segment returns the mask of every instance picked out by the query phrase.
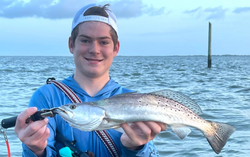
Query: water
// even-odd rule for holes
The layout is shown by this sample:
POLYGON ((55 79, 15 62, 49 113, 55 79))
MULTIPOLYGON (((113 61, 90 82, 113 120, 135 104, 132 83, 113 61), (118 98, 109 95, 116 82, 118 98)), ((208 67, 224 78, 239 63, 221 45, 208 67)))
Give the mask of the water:
MULTIPOLYGON (((232 157, 241 156, 239 157, 249 156, 250 152, 250 56, 213 56, 212 66, 211 70, 207 68, 207 57, 203 56, 175 56, 173 57, 116 57, 110 71, 111 77, 125 87, 141 92, 149 92, 164 89, 170 89, 184 93, 193 99, 199 104, 203 111, 202 117, 207 120, 217 121, 227 123, 235 127, 236 131, 230 138, 220 154, 216 155, 211 148, 202 133, 195 129, 192 129, 192 133, 182 141, 168 128, 166 132, 160 134, 154 141, 160 153, 160 156, 188 156, 192 157, 199 156, 208 157, 215 156, 232 157)), ((27 107, 30 98, 35 90, 44 84, 47 78, 54 77, 59 81, 74 73, 74 66, 73 57, 0 57, 0 109, 0 120, 18 114, 27 107)), ((22 149, 21 143, 16 136, 13 128, 7 130, 10 147, 13 157, 21 156, 22 149)), ((3 136, 0 133, 0 156, 7 156, 7 150, 3 136)))

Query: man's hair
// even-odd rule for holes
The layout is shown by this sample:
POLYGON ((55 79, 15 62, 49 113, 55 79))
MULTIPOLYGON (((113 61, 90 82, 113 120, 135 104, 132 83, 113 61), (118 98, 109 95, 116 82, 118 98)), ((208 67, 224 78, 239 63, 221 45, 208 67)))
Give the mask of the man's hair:
MULTIPOLYGON (((93 15, 97 15, 101 16, 108 17, 108 15, 105 10, 108 10, 109 4, 106 4, 102 7, 97 6, 89 8, 84 14, 84 16, 93 15)), ((71 37, 72 45, 70 46, 74 47, 75 45, 75 41, 77 37, 79 30, 79 25, 77 25, 73 30, 71 33, 71 37)), ((112 40, 114 44, 114 49, 118 41, 118 36, 115 30, 110 26, 111 30, 110 28, 110 33, 112 40)))

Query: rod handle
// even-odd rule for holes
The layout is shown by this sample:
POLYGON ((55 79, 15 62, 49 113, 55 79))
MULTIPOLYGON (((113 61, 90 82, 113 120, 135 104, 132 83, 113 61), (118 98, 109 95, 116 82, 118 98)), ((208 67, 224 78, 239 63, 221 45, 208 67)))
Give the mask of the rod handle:
MULTIPOLYGON (((16 120, 18 116, 13 117, 7 118, 2 120, 1 123, 2 128, 6 128, 5 129, 12 127, 15 127, 16 121, 16 120)), ((42 115, 43 111, 37 111, 36 113, 32 115, 27 119, 26 120, 26 124, 27 124, 32 121, 35 122, 33 121, 43 120, 46 116, 45 114, 45 117, 42 115)))
POLYGON ((14 127, 16 123, 17 116, 13 117, 12 117, 4 119, 1 121, 1 126, 6 129, 12 127, 14 127))

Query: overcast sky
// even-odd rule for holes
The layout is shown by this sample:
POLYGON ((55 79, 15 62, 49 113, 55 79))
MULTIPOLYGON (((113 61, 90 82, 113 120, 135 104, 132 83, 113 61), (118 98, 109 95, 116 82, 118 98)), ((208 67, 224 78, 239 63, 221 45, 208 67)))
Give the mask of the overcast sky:
POLYGON ((71 29, 71 23, 75 13, 83 6, 89 3, 98 3, 102 4, 109 3, 111 9, 116 15, 118 20, 119 38, 121 45, 119 55, 134 56, 154 56, 177 55, 207 55, 208 45, 208 22, 212 22, 212 54, 217 55, 229 54, 244 55, 250 55, 250 0, 112 0, 108 1, 98 0, 0 0, 0 56, 70 56, 67 45, 71 29))

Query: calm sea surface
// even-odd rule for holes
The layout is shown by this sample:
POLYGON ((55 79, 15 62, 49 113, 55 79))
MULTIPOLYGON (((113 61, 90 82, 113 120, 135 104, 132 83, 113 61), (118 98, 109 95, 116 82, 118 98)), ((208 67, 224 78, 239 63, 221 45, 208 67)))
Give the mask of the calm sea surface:
MULTIPOLYGON (((230 138, 220 154, 216 155, 200 131, 193 129, 191 134, 183 140, 180 140, 169 127, 166 132, 160 134, 154 141, 160 153, 160 156, 183 156, 194 157, 198 156, 207 157, 219 156, 226 157, 247 157, 250 153, 250 56, 213 56, 212 66, 211 70, 207 68, 207 57, 203 56, 176 56, 172 57, 116 57, 110 71, 111 77, 125 87, 141 92, 150 92, 162 89, 170 89, 184 93, 196 101, 200 106, 203 111, 202 117, 207 120, 216 121, 227 123, 235 127, 236 131, 230 138)), ((17 115, 26 108, 33 93, 36 89, 45 84, 46 79, 50 77, 54 77, 59 81, 74 73, 74 63, 72 57, 0 57, 0 120, 8 117, 17 115)), ((20 157, 22 150, 21 143, 16 136, 13 128, 7 130, 8 137, 11 151, 13 157, 20 157)), ((3 135, 4 134, 0 134, 0 156, 7 156, 7 151, 3 135)))

